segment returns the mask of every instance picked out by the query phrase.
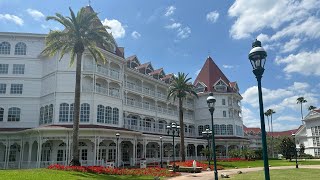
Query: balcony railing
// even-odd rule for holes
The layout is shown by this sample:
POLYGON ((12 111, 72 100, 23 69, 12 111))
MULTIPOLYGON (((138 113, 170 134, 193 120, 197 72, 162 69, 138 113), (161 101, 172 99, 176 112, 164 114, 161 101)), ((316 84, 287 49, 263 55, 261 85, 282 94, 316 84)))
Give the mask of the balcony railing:
MULTIPOLYGON (((100 94, 113 97, 118 98, 120 98, 120 93, 118 89, 109 89, 99 86, 95 86, 95 90, 94 92, 100 94)), ((88 87, 84 86, 82 90, 84 92, 93 92, 92 88, 93 87, 88 87)))
POLYGON ((108 68, 96 65, 94 71, 92 66, 86 67, 84 67, 84 71, 93 71, 99 73, 97 74, 101 74, 105 76, 111 77, 111 78, 119 80, 120 78, 120 72, 118 70, 110 68, 108 68))

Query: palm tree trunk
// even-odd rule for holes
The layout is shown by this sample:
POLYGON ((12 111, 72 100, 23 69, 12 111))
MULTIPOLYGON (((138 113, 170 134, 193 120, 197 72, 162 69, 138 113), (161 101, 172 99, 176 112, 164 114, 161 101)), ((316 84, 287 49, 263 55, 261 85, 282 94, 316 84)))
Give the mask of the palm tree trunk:
POLYGON ((301 105, 301 115, 302 119, 300 120, 303 120, 303 115, 302 106, 302 102, 300 103, 301 105))
POLYGON ((183 111, 182 100, 183 99, 179 98, 179 113, 180 129, 181 127, 180 132, 180 136, 181 140, 180 141, 180 147, 181 161, 184 162, 185 162, 185 152, 184 139, 184 135, 185 131, 184 128, 185 128, 183 120, 183 111))
POLYGON ((273 138, 273 128, 272 115, 272 111, 270 116, 271 118, 271 148, 272 158, 274 158, 274 151, 273 138))
POLYGON ((73 129, 73 137, 72 148, 73 156, 71 161, 70 164, 74 166, 81 166, 81 164, 79 160, 78 142, 79 140, 79 131, 80 111, 80 100, 81 74, 81 67, 82 53, 77 53, 76 72, 76 80, 75 89, 74 106, 74 110, 73 129))

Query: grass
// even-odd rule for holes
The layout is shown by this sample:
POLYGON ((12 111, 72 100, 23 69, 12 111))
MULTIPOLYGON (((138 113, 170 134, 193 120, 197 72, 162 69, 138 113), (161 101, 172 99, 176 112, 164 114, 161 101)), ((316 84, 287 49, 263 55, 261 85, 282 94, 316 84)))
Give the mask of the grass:
MULTIPOLYGON (((270 173, 270 179, 275 180, 294 180, 307 179, 305 180, 319 179, 320 175, 320 173, 319 169, 290 169, 284 170, 271 170, 270 173)), ((264 171, 256 171, 258 172, 253 172, 242 174, 235 175, 231 176, 230 180, 255 180, 264 179, 264 171)))
MULTIPOLYGON (((222 166, 226 169, 232 169, 236 167, 241 168, 247 168, 248 166, 253 167, 264 167, 263 160, 256 160, 254 161, 244 161, 226 162, 221 162, 217 161, 217 165, 221 165, 222 166)), ((273 166, 271 167, 278 166, 295 166, 295 161, 281 160, 269 160, 269 165, 273 166)), ((320 165, 320 161, 312 161, 308 160, 304 161, 305 160, 301 160, 297 163, 300 165, 320 165)), ((209 163, 213 164, 213 160, 209 163)), ((203 163, 207 163, 209 162, 205 162, 203 163)))
POLYGON ((46 169, 30 169, 26 170, 0 170, 0 179, 13 180, 44 180, 42 179, 49 180, 86 180, 92 179, 105 180, 135 180, 139 179, 144 180, 153 180, 153 177, 149 176, 143 176, 113 175, 108 175, 98 174, 86 173, 71 171, 52 170, 46 169))

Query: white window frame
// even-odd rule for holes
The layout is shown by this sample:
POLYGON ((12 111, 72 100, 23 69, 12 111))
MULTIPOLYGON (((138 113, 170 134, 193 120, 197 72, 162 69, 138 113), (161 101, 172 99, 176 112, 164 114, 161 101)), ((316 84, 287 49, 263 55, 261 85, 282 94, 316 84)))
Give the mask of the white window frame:
POLYGON ((24 74, 25 72, 25 64, 13 64, 12 74, 24 74))
POLYGON ((6 87, 7 87, 5 83, 0 83, 0 94, 6 94, 6 87))
POLYGON ((14 55, 26 55, 26 49, 27 47, 25 43, 21 42, 17 43, 15 46, 15 50, 14 55))
POLYGON ((8 122, 17 122, 21 120, 21 109, 17 107, 12 107, 8 109, 8 122))
POLYGON ((11 84, 10 93, 11 94, 22 94, 23 92, 23 84, 11 84))
POLYGON ((0 64, 0 74, 8 74, 9 64, 0 64))

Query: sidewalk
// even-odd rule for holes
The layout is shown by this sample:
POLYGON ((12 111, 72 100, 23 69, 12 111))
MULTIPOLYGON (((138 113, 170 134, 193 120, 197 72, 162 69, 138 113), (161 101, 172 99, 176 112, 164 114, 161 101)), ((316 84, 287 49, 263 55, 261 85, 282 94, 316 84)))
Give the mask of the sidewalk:
MULTIPOLYGON (((184 173, 180 176, 167 179, 170 180, 184 180, 188 179, 201 180, 212 180, 214 176, 214 172, 212 171, 204 171, 200 173, 184 173)), ((218 171, 219 177, 220 180, 220 176, 223 172, 225 174, 232 175, 237 174, 238 171, 242 171, 242 173, 246 173, 250 172, 261 171, 263 170, 263 167, 258 167, 254 168, 248 168, 232 169, 220 170, 218 171)), ((316 169, 320 169, 320 165, 300 165, 299 168, 316 169)), ((276 167, 272 167, 268 168, 271 170, 278 169, 293 169, 296 167, 294 166, 280 166, 276 167)))

